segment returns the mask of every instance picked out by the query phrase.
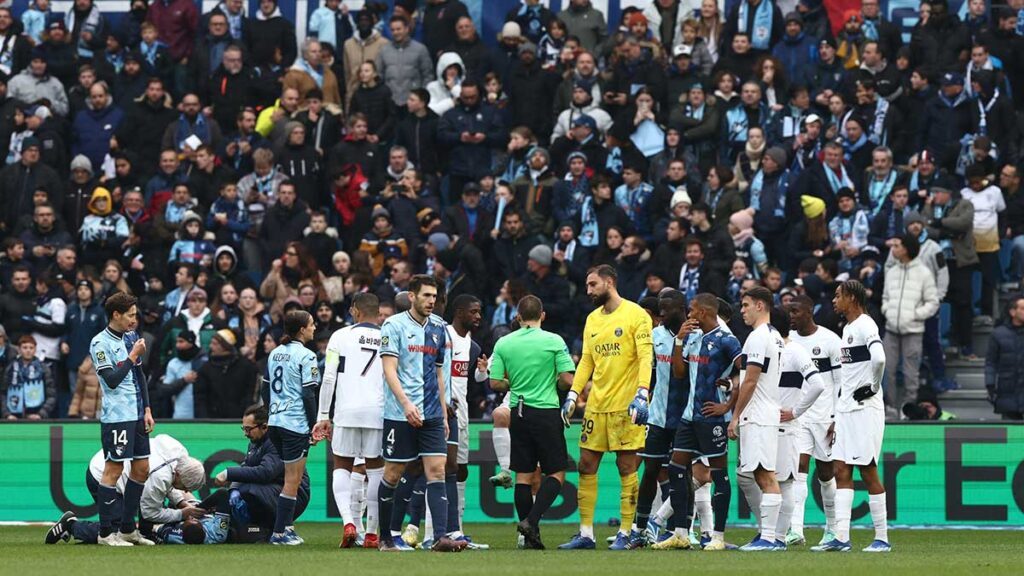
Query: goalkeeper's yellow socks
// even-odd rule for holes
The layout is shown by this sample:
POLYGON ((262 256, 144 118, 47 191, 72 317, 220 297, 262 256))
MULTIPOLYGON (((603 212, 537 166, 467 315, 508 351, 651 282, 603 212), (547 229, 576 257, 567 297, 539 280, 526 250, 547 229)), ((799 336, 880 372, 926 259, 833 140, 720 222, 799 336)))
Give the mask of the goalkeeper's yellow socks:
POLYGON ((620 516, 621 520, 620 531, 628 534, 633 520, 637 504, 638 486, 638 474, 635 472, 629 474, 620 476, 620 516))
POLYGON ((582 536, 593 539, 593 521, 595 510, 598 491, 598 481, 596 474, 583 474, 579 474, 578 499, 578 505, 580 516, 580 532, 582 536))

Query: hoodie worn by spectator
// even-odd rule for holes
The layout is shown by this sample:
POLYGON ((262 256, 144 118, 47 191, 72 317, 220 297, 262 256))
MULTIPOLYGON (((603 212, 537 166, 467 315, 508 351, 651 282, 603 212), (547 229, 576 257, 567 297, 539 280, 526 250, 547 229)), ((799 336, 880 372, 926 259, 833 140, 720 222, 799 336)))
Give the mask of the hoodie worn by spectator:
POLYGON ((252 65, 259 67, 278 65, 284 68, 288 68, 294 63, 297 56, 297 42, 293 23, 284 17, 279 7, 275 6, 274 10, 268 15, 261 10, 257 11, 255 17, 250 19, 249 29, 251 33, 245 40, 252 65), (276 60, 275 52, 280 52, 280 61, 276 60))
POLYGON ((429 108, 440 117, 457 105, 462 83, 466 77, 465 65, 460 55, 454 52, 445 52, 439 56, 436 67, 436 79, 430 82, 426 87, 430 96, 429 108), (447 69, 456 66, 457 73, 449 88, 448 84, 447 69))
POLYGON ((57 403, 57 390, 54 377, 49 367, 36 357, 25 362, 20 356, 16 359, 12 359, 6 369, 0 382, 0 398, 3 402, 0 414, 5 420, 9 415, 24 419, 31 414, 44 419, 56 415, 54 411, 57 403))
POLYGON ((88 205, 89 215, 84 218, 80 233, 81 244, 83 251, 83 258, 101 265, 108 259, 117 257, 122 250, 122 245, 129 237, 129 227, 127 219, 121 214, 112 211, 113 203, 110 192, 106 188, 98 187, 94 190, 88 205))
MULTIPOLYGON (((69 102, 65 91, 65 87, 58 78, 47 72, 37 77, 29 66, 11 78, 7 87, 7 92, 10 97, 26 103, 36 103, 44 100, 49 102, 49 106, 55 115, 62 117, 67 117, 69 110, 69 102)), ((43 49, 38 49, 33 52, 33 59, 43 59, 47 56, 43 49)))
POLYGON ((205 267, 210 267, 215 251, 215 246, 212 241, 213 234, 205 231, 202 216, 190 210, 184 214, 176 240, 172 246, 168 258, 168 264, 190 263, 205 267), (190 223, 197 223, 199 228, 197 233, 192 234, 188 229, 190 223))

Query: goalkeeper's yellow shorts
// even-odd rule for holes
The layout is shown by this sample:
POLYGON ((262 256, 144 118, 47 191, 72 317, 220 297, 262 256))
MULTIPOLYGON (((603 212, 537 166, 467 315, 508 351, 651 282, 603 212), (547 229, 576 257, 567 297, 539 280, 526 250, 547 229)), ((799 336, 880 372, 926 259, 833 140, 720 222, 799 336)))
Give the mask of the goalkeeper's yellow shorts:
POLYGON ((589 414, 584 415, 580 437, 579 447, 598 452, 638 451, 644 447, 645 437, 645 427, 636 425, 632 422, 627 410, 617 412, 589 414))

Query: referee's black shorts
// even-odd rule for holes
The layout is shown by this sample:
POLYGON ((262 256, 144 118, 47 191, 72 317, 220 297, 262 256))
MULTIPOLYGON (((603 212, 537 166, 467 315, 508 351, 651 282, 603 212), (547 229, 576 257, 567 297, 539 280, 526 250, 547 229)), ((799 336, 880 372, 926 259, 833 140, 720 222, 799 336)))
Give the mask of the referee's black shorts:
POLYGON ((521 416, 518 409, 513 410, 510 427, 511 445, 511 457, 510 462, 512 471, 519 473, 533 473, 539 464, 544 474, 552 474, 568 470, 568 456, 562 419, 558 408, 544 409, 532 408, 523 406, 521 416))

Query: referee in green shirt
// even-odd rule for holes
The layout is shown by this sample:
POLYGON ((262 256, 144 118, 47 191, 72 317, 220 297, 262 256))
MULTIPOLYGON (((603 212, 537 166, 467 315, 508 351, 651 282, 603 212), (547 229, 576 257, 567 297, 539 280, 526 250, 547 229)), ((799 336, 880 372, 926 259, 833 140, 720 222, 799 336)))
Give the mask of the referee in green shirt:
POLYGON ((539 521, 560 493, 568 463, 568 453, 566 447, 557 388, 567 390, 571 387, 575 367, 564 341, 557 335, 540 328, 545 316, 541 299, 531 295, 520 299, 517 308, 520 328, 498 340, 493 351, 490 373, 501 378, 490 378, 492 389, 497 392, 510 391, 511 427, 511 469, 516 473, 514 499, 520 521, 516 529, 524 536, 526 548, 544 549, 539 530, 539 521), (545 477, 534 500, 531 490, 538 464, 545 477))

